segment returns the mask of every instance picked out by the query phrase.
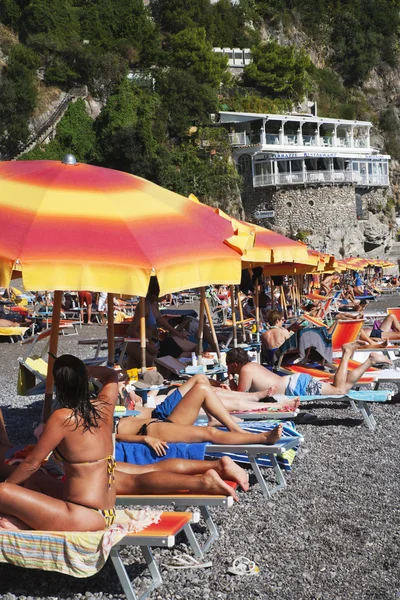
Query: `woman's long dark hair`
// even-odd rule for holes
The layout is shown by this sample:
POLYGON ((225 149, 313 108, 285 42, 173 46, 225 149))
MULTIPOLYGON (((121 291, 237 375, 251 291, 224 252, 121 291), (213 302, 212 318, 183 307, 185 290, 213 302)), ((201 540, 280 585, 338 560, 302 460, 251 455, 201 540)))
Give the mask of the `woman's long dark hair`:
POLYGON ((82 423, 84 431, 99 427, 100 422, 103 418, 99 404, 95 405, 90 399, 89 382, 86 368, 83 362, 78 358, 72 355, 64 354, 55 360, 53 368, 53 373, 56 390, 56 398, 61 407, 69 408, 72 410, 76 420, 76 427, 82 423))

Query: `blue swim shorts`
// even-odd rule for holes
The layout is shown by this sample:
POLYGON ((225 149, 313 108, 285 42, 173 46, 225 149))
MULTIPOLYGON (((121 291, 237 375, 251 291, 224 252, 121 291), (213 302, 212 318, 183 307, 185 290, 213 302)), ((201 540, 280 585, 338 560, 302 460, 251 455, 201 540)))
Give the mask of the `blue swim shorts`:
POLYGON ((298 396, 317 395, 321 395, 322 386, 322 382, 314 378, 308 374, 302 373, 296 373, 290 376, 285 392, 286 396, 298 396))
POLYGON ((170 416, 174 409, 182 399, 182 395, 178 388, 171 393, 171 394, 166 397, 164 401, 153 410, 152 414, 152 418, 164 420, 170 416))

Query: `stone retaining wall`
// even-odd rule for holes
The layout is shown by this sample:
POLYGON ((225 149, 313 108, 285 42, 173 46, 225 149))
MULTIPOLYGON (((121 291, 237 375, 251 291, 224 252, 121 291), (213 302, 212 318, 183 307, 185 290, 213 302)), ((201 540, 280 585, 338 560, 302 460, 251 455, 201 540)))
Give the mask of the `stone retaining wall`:
POLYGON ((337 186, 292 187, 283 189, 267 188, 252 189, 246 186, 242 193, 242 200, 246 216, 246 220, 257 223, 265 227, 271 227, 289 236, 305 239, 315 248, 333 253, 338 256, 356 254, 364 255, 366 251, 376 250, 375 254, 383 255, 389 251, 393 240, 389 218, 382 211, 387 201, 387 189, 363 190, 349 185, 337 186), (255 215, 260 210, 275 210, 275 217, 271 219, 257 219, 255 215), (357 215, 356 194, 360 195, 361 201, 357 215), (360 210, 362 206, 362 218, 367 220, 360 220, 360 210), (371 234, 373 239, 369 240, 371 234))

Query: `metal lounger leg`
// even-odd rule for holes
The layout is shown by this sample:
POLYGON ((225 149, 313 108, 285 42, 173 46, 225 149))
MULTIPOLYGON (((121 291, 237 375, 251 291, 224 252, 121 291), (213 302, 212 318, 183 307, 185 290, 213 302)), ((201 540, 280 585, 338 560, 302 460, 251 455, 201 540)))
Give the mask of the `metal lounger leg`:
MULTIPOLYGON (((204 544, 200 545, 193 531, 191 523, 187 524, 184 528, 188 541, 196 557, 203 559, 205 554, 213 542, 219 537, 219 533, 207 506, 199 506, 200 513, 209 532, 209 536, 204 544)), ((186 509, 187 507, 178 506, 178 510, 186 509)))
POLYGON ((357 408, 361 413, 363 417, 365 423, 368 428, 369 429, 373 431, 374 430, 376 426, 376 422, 370 408, 369 404, 366 402, 360 401, 356 401, 356 404, 357 408))
POLYGON ((193 551, 196 557, 203 559, 204 555, 203 550, 198 541, 193 531, 190 523, 189 523, 184 526, 184 531, 189 543, 189 544, 193 551))
POLYGON ((202 547, 203 553, 207 552, 212 543, 219 537, 219 533, 217 528, 213 520, 210 512, 207 506, 200 506, 200 511, 207 528, 210 533, 210 535, 202 547))
POLYGON ((252 467, 254 473, 261 488, 263 494, 266 499, 270 499, 273 494, 285 488, 287 484, 284 478, 280 467, 278 463, 275 455, 268 454, 275 473, 278 485, 269 489, 259 466, 257 462, 257 457, 253 455, 249 455, 249 460, 252 467))
POLYGON ((145 600, 149 595, 153 591, 162 584, 162 578, 150 548, 146 546, 141 546, 141 549, 153 581, 147 589, 138 597, 135 592, 122 560, 117 549, 112 547, 110 554, 111 559, 126 597, 126 600, 145 600))

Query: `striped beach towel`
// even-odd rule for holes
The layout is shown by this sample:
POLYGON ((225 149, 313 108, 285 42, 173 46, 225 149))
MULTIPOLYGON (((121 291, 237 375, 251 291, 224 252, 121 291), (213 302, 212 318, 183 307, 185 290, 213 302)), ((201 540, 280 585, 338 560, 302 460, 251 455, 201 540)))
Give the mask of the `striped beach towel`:
MULTIPOLYGON (((281 421, 268 420, 270 421, 259 422, 261 421, 240 423, 240 427, 244 430, 254 433, 258 433, 274 429, 281 421)), ((290 471, 299 446, 296 446, 281 455, 277 456, 278 463, 283 470, 290 471)), ((275 444, 284 443, 285 439, 294 437, 303 438, 296 430, 295 425, 292 421, 288 421, 283 424, 283 431, 281 440, 275 444)), ((206 456, 219 457, 227 455, 237 462, 240 462, 244 464, 250 464, 249 458, 246 454, 228 453, 213 453, 207 448, 206 452, 206 456)), ((273 466, 269 457, 268 456, 258 457, 257 462, 260 467, 269 468, 273 466)))
POLYGON ((126 534, 141 531, 153 523, 157 523, 161 517, 162 511, 144 509, 142 510, 117 510, 117 518, 115 524, 103 531, 89 532, 64 532, 42 531, 0 531, 0 562, 7 562, 21 567, 55 571, 79 578, 83 578, 94 575, 104 566, 113 545, 117 544, 126 534))

